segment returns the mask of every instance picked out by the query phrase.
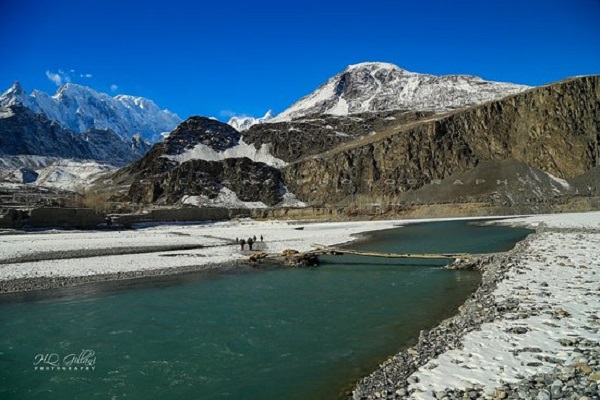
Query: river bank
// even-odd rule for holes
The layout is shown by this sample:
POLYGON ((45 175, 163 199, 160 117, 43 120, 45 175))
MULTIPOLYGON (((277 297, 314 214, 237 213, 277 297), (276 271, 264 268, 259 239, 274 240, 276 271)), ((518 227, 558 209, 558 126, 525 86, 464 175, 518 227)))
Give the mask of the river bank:
POLYGON ((286 249, 292 249, 303 252, 314 248, 313 244, 326 245, 338 245, 363 238, 365 232, 389 229, 403 225, 431 221, 427 220, 402 220, 307 223, 300 225, 293 221, 258 221, 245 219, 232 221, 198 224, 157 224, 142 226, 135 230, 89 231, 59 231, 23 232, 13 231, 0 237, 0 293, 36 290, 115 280, 135 279, 162 275, 195 272, 222 268, 226 269, 248 258, 249 253, 241 250, 235 239, 264 236, 264 242, 259 241, 255 248, 269 253, 279 253, 286 249))
POLYGON ((597 250, 600 246, 600 213, 539 216, 512 220, 502 223, 536 228, 537 232, 518 244, 511 252, 483 258, 479 264, 483 274, 481 285, 460 309, 458 314, 429 331, 422 331, 416 345, 390 358, 376 371, 359 382, 352 395, 353 399, 399 398, 430 399, 504 399, 599 398, 598 383, 600 379, 600 321, 597 316, 600 305, 599 287, 600 257, 597 250))

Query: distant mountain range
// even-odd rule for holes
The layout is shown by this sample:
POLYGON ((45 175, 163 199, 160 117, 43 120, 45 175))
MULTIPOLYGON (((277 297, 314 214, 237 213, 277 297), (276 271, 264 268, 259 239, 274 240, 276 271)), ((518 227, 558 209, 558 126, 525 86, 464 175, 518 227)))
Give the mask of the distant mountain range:
POLYGON ((0 106, 9 106, 19 104, 38 114, 44 114, 49 120, 57 122, 64 128, 75 133, 82 133, 92 129, 101 130, 110 130, 125 139, 130 139, 136 136, 155 142, 161 138, 161 134, 173 130, 182 120, 175 114, 167 110, 162 110, 152 101, 144 98, 125 95, 119 95, 112 97, 105 93, 98 92, 88 87, 70 83, 61 86, 56 93, 52 96, 35 89, 31 94, 27 94, 17 81, 5 92, 0 97, 0 106))
POLYGON ((0 181, 25 182, 71 189, 84 186, 95 174, 128 164, 144 155, 155 141, 161 138, 162 134, 175 128, 182 121, 176 114, 160 109, 150 100, 139 97, 120 95, 113 97, 84 86, 69 83, 60 87, 53 97, 36 89, 28 95, 16 81, 9 89, 0 96, 0 181))
POLYGON ((231 118, 227 123, 234 128, 240 132, 244 131, 248 129, 252 126, 258 124, 266 123, 270 121, 274 116, 273 111, 269 109, 266 114, 262 118, 246 117, 241 117, 235 116, 231 118))

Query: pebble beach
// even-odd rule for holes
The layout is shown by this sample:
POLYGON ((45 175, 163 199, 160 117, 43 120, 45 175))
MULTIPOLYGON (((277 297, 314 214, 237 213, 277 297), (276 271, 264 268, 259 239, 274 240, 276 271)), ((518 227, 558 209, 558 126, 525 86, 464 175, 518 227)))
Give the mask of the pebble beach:
POLYGON ((600 320, 598 316, 600 309, 600 213, 538 216, 511 220, 502 223, 536 228, 537 232, 518 244, 512 251, 475 260, 470 264, 483 272, 482 284, 460 309, 458 314, 429 331, 422 331, 416 345, 388 359, 379 369, 359 383, 353 393, 353 399, 504 399, 574 399, 583 400, 600 398, 599 386, 600 378, 600 320))

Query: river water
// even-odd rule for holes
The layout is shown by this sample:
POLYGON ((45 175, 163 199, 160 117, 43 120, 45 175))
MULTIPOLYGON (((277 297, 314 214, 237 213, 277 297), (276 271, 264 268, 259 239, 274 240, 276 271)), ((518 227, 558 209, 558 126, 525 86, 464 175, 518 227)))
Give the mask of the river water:
MULTIPOLYGON (((390 259, 353 256, 327 256, 320 268, 194 274, 139 282, 126 288, 99 284, 22 296, 0 296, 0 399, 305 399, 336 399, 358 379, 373 370, 381 361, 413 342, 421 329, 429 328, 451 315, 478 285, 481 277, 477 272, 444 270, 444 261, 390 259)), ((444 222, 414 225, 375 233, 369 239, 353 244, 351 248, 375 251, 421 253, 446 252, 487 252, 508 250, 530 230, 502 227, 481 227, 462 222, 444 222)))

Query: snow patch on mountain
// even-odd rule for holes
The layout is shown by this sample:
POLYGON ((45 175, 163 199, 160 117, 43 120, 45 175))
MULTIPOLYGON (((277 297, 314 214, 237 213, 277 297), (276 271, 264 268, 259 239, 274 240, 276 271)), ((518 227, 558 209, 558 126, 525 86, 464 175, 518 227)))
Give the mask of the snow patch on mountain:
POLYGON ((280 207, 284 207, 301 208, 308 207, 308 204, 297 199, 296 195, 290 192, 285 188, 286 193, 283 196, 283 201, 276 206, 280 207))
POLYGON ((545 174, 552 180, 557 183, 565 189, 570 189, 571 187, 571 185, 565 180, 557 177, 551 174, 544 171, 545 174))
POLYGON ((36 89, 29 96, 23 89, 17 81, 5 93, 0 96, 0 106, 6 106, 20 104, 39 114, 45 114, 48 119, 58 122, 63 128, 80 133, 93 129, 110 130, 127 139, 139 133, 143 138, 155 141, 160 139, 161 133, 173 130, 182 120, 175 114, 167 110, 162 110, 152 101, 144 98, 125 95, 119 95, 112 97, 105 93, 98 92, 86 86, 68 83, 60 87, 55 95, 51 96, 36 89))
POLYGON ((202 143, 196 144, 193 148, 185 150, 183 153, 174 155, 163 155, 168 159, 182 163, 189 160, 198 159, 209 161, 220 161, 229 158, 242 158, 246 157, 256 162, 261 162, 276 168, 281 168, 288 163, 274 156, 270 152, 270 144, 262 144, 260 148, 256 149, 253 145, 245 143, 242 137, 239 143, 222 151, 217 151, 210 147, 202 143))
POLYGON ((268 110, 266 114, 262 118, 257 118, 246 116, 240 116, 242 117, 235 116, 230 119, 227 123, 238 131, 241 132, 248 129, 252 126, 258 124, 265 123, 271 120, 274 116, 273 110, 268 110))
POLYGON ((94 180, 105 173, 115 171, 117 168, 111 165, 87 160, 74 160, 55 157, 50 157, 31 155, 21 155, 17 156, 4 156, 0 157, 0 182, 20 184, 26 183, 34 186, 55 188, 73 191, 81 191, 94 180))
POLYGON ((465 75, 453 75, 439 76, 409 72, 393 64, 376 62, 369 62, 349 66, 342 72, 334 76, 312 93, 304 97, 268 122, 281 122, 313 114, 347 115, 355 113, 396 110, 441 112, 494 100, 529 89, 527 86, 487 81, 475 76, 465 75))
POLYGON ((220 189, 218 196, 212 199, 205 195, 191 196, 183 196, 180 202, 185 205, 190 205, 200 207, 212 207, 235 208, 246 208, 257 209, 268 208, 268 206, 262 202, 246 202, 239 199, 236 193, 225 187, 220 189))
POLYGON ((62 160, 38 171, 39 176, 35 183, 39 186, 48 187, 79 192, 83 192, 90 183, 104 174, 115 171, 115 167, 105 164, 90 161, 84 162, 69 160, 62 160))
POLYGON ((5 107, 7 108, 2 107, 1 109, 0 107, 0 119, 5 118, 11 117, 11 116, 15 115, 11 108, 5 107))

